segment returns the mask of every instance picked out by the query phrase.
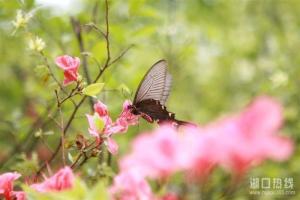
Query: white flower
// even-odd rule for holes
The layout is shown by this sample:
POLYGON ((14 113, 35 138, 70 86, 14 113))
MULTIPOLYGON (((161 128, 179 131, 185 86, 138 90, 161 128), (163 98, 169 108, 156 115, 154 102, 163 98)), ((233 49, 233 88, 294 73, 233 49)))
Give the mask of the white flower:
POLYGON ((15 21, 12 22, 16 29, 21 28, 19 27, 24 27, 22 28, 26 27, 26 26, 31 18, 32 18, 33 15, 32 12, 26 13, 21 10, 18 10, 17 13, 15 20, 15 21))
POLYGON ((40 52, 44 49, 46 45, 44 41, 40 38, 37 35, 35 39, 30 39, 29 42, 29 49, 33 50, 34 51, 40 52))

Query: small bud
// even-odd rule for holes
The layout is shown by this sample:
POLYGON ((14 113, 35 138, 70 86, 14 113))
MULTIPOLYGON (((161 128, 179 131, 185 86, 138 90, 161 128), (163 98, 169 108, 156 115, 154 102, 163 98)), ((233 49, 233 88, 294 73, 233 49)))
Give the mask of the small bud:
POLYGON ((44 41, 40 38, 37 35, 35 39, 30 39, 29 42, 29 49, 33 50, 34 51, 40 52, 44 49, 46 45, 44 41))
POLYGON ((84 149, 85 148, 87 144, 86 140, 83 135, 79 134, 76 136, 76 140, 75 143, 78 150, 84 149))

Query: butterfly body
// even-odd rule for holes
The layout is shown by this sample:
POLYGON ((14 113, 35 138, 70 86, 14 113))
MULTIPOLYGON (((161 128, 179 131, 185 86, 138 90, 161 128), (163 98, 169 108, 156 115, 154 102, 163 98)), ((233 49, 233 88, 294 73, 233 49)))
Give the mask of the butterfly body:
POLYGON ((165 106, 161 105, 161 103, 157 100, 151 99, 147 99, 131 106, 131 112, 136 115, 140 115, 146 120, 151 123, 155 121, 160 122, 167 121, 171 121, 175 120, 175 114, 168 111, 167 110, 165 106))
POLYGON ((152 124, 155 121, 159 123, 170 122, 174 122, 178 125, 190 124, 188 122, 181 121, 175 119, 175 113, 169 112, 165 106, 165 103, 169 95, 171 86, 172 78, 168 71, 167 66, 167 62, 164 60, 160 60, 153 65, 148 71, 142 80, 138 87, 133 103, 129 108, 134 115, 139 115, 152 124))

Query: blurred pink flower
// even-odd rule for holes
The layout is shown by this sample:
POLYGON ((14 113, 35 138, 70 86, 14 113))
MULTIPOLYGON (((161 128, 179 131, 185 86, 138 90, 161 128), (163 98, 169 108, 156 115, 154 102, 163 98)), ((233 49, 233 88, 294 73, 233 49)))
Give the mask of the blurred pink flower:
POLYGON ((122 170, 127 170, 133 168, 140 173, 141 176, 148 176, 154 178, 166 177, 173 173, 183 165, 182 160, 183 156, 181 156, 182 151, 180 143, 181 138, 180 137, 174 128, 166 125, 159 128, 151 134, 143 134, 138 136, 134 141, 132 147, 132 152, 121 160, 120 165, 122 170))
POLYGON ((255 166, 267 159, 279 161, 289 158, 293 150, 293 144, 291 140, 287 138, 277 135, 282 123, 282 108, 279 103, 269 97, 258 97, 242 112, 239 114, 228 116, 222 119, 201 127, 187 127, 177 130, 170 125, 164 125, 155 130, 152 134, 141 134, 133 141, 131 153, 124 157, 119 164, 122 171, 133 169, 139 172, 140 176, 160 179, 171 175, 179 171, 183 171, 187 173, 189 177, 199 178, 199 176, 207 176, 218 165, 240 175, 247 171, 250 167, 255 166))
POLYGON ((181 149, 181 159, 184 164, 181 169, 186 173, 188 178, 204 178, 211 173, 212 169, 217 165, 219 152, 223 150, 219 146, 220 139, 217 134, 209 134, 208 130, 204 127, 200 127, 190 126, 191 127, 186 127, 182 130, 181 149))
POLYGON ((22 191, 16 191, 18 192, 13 192, 13 194, 15 197, 15 199, 13 200, 26 200, 26 193, 22 191))
POLYGON ((57 57, 55 61, 58 66, 62 69, 64 70, 64 85, 68 85, 70 83, 74 81, 77 81, 78 77, 78 70, 80 63, 80 59, 77 57, 74 58, 68 55, 65 55, 57 57))
POLYGON ((70 167, 65 167, 61 169, 55 174, 51 177, 46 179, 44 182, 35 184, 32 184, 31 187, 40 192, 59 191, 60 191, 72 188, 73 187, 74 179, 74 175, 70 167))
POLYGON ((147 182, 137 171, 133 170, 127 170, 129 171, 122 172, 114 178, 113 185, 110 187, 109 192, 111 196, 111 199, 126 200, 152 200, 156 199, 154 198, 152 193, 151 188, 147 182))
POLYGON ((3 195, 6 200, 11 200, 15 199, 20 200, 24 200, 25 198, 25 193, 20 191, 21 192, 17 192, 13 191, 13 182, 21 176, 21 174, 14 172, 7 172, 9 173, 5 173, 1 175, 0 176, 0 196, 2 196, 3 195), (21 195, 22 193, 23 195, 23 196, 21 195), (21 198, 22 196, 23 198, 23 199, 21 198))
POLYGON ((293 150, 293 145, 292 141, 277 134, 282 124, 282 108, 278 102, 271 98, 263 96, 255 99, 241 114, 233 116, 229 116, 226 118, 210 124, 206 128, 208 133, 216 135, 219 139, 217 146, 218 150, 216 156, 220 165, 228 169, 237 174, 242 174, 251 167, 259 164, 266 159, 272 159, 278 161, 286 159, 290 156, 293 150))
POLYGON ((240 115, 239 118, 240 127, 245 134, 272 134, 276 132, 282 126, 283 120, 283 109, 280 103, 274 99, 266 96, 257 97, 240 115))

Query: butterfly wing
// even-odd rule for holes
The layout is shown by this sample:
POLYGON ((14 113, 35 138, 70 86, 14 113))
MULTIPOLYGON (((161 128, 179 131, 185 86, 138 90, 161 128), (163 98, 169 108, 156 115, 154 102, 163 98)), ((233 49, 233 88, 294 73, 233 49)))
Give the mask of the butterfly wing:
POLYGON ((164 60, 160 60, 151 67, 146 74, 142 80, 138 88, 134 99, 133 104, 137 104, 137 103, 147 99, 153 99, 158 101, 162 104, 160 105, 165 105, 165 103, 169 95, 172 79, 171 75, 168 72, 167 66, 167 62, 164 60))
POLYGON ((165 106, 161 105, 159 101, 158 100, 150 99, 145 99, 147 100, 143 100, 135 105, 138 111, 143 115, 140 115, 148 121, 150 121, 147 119, 150 119, 154 121, 158 121, 173 120, 175 117, 174 113, 168 112, 165 106))

